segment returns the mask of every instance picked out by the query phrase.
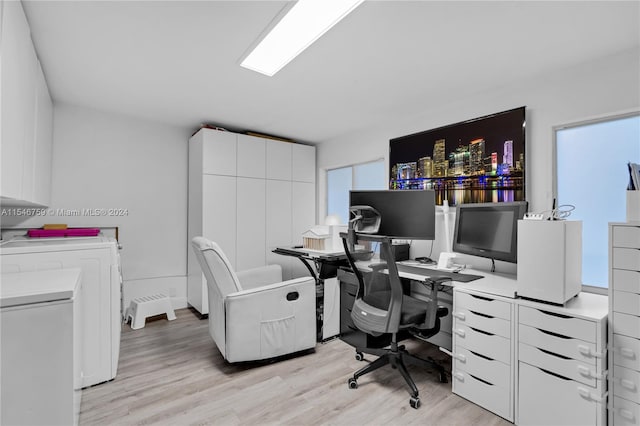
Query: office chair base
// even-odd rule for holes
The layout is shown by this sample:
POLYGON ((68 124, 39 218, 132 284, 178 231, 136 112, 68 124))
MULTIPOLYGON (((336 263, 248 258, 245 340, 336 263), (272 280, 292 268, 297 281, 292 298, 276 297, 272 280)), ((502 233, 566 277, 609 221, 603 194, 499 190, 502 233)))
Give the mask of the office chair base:
POLYGON ((403 346, 392 345, 390 349, 356 348, 356 360, 363 360, 363 351, 380 357, 354 373, 353 377, 348 379, 348 385, 350 389, 358 389, 357 379, 362 376, 368 373, 378 369, 388 364, 393 368, 398 370, 403 377, 410 390, 410 406, 415 409, 419 408, 421 404, 418 390, 406 367, 408 365, 414 365, 425 368, 433 368, 439 373, 439 382, 444 383, 448 382, 444 368, 438 364, 432 358, 424 359, 409 354, 403 346))

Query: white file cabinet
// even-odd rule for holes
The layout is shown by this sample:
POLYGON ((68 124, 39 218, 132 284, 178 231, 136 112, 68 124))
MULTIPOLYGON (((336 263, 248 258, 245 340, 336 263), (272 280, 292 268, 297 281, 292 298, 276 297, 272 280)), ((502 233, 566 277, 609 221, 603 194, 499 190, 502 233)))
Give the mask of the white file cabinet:
POLYGON ((584 292, 569 301, 562 307, 521 300, 518 300, 518 374, 516 423, 520 425, 606 425, 607 378, 606 367, 606 341, 607 297, 584 292))
POLYGON ((609 334, 611 353, 609 359, 610 381, 610 399, 609 424, 620 425, 640 425, 640 222, 609 223, 609 298, 610 320, 609 334))
POLYGON ((485 408, 510 421, 514 420, 514 352, 513 348, 514 332, 513 322, 514 314, 514 300, 491 295, 468 289, 455 288, 454 292, 453 317, 453 348, 452 353, 453 359, 452 388, 453 392, 485 408))

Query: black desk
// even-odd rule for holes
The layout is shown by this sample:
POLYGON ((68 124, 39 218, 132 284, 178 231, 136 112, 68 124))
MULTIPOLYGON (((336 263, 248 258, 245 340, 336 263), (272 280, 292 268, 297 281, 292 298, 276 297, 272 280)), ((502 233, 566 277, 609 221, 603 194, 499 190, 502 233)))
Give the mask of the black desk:
POLYGON ((325 294, 324 281, 329 278, 336 278, 339 266, 348 266, 347 258, 344 252, 340 252, 318 251, 306 249, 299 247, 278 247, 271 252, 281 255, 299 258, 316 282, 316 313, 317 335, 317 341, 322 341, 332 337, 323 335, 324 317, 324 298, 325 294))

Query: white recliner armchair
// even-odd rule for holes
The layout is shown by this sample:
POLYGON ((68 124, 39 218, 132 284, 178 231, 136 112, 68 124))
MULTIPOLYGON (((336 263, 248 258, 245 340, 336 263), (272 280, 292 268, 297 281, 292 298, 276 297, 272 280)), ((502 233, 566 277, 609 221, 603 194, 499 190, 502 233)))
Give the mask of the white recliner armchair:
POLYGON ((270 265, 236 273, 225 255, 216 243, 203 237, 195 237, 192 241, 192 246, 207 282, 209 309, 209 332, 224 358, 229 362, 236 362, 266 359, 312 348, 316 345, 316 299, 315 280, 311 277, 306 277, 282 281, 282 271, 280 265, 270 265))

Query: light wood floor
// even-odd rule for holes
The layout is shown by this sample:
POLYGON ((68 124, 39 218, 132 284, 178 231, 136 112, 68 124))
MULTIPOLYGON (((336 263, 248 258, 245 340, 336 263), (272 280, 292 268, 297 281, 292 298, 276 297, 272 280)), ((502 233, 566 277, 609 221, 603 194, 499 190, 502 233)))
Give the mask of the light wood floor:
MULTIPOLYGON (((177 319, 170 322, 164 319, 148 322, 145 328, 135 331, 125 325, 122 337, 118 373, 115 380, 83 390, 80 425, 160 424, 175 425, 199 424, 242 425, 288 424, 293 425, 331 424, 336 425, 387 424, 454 425, 511 425, 507 421, 451 393, 451 383, 440 384, 435 374, 409 367, 419 389, 422 405, 417 411, 409 406, 409 395, 402 377, 388 366, 360 378, 358 390, 348 389, 347 378, 364 364, 355 360, 353 348, 338 339, 316 346, 315 352, 271 363, 228 364, 223 360, 208 333, 208 321, 199 319, 189 308, 176 311, 177 319)), ((428 355, 440 360, 450 372, 450 359, 430 345, 419 342, 404 342, 412 353, 428 355)))

